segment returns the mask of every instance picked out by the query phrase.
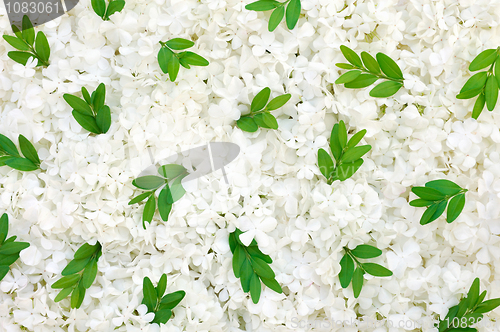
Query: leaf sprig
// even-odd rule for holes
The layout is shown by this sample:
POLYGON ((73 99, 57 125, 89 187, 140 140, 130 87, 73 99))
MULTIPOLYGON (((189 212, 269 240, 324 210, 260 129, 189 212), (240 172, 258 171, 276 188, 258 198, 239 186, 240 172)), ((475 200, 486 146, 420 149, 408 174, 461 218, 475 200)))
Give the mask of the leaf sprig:
POLYGON ((108 6, 106 8, 106 4, 104 0, 93 0, 91 1, 92 9, 93 7, 95 13, 104 20, 106 21, 110 19, 109 17, 113 14, 117 12, 119 12, 123 9, 125 5, 125 1, 123 0, 112 0, 110 1, 108 6))
POLYGON ((449 309, 446 317, 435 325, 439 332, 456 332, 460 331, 465 332, 477 332, 477 329, 470 326, 480 322, 483 318, 483 314, 491 311, 500 306, 500 298, 483 301, 486 296, 486 291, 483 291, 480 295, 480 282, 479 278, 475 278, 465 298, 464 296, 459 303, 449 309))
POLYGON ((376 59, 372 57, 369 53, 363 51, 360 58, 353 50, 346 46, 342 45, 340 47, 341 51, 350 64, 344 63, 337 63, 336 66, 343 69, 351 69, 342 75, 336 80, 335 84, 344 84, 344 88, 351 88, 351 89, 368 87, 380 79, 383 79, 387 81, 378 84, 370 91, 369 95, 373 97, 385 98, 394 95, 403 85, 404 78, 401 70, 395 61, 385 54, 380 52, 376 54, 376 59))
POLYGON ((257 131, 259 127, 273 129, 278 129, 278 124, 276 118, 269 111, 275 110, 283 106, 291 97, 290 93, 278 96, 269 101, 271 91, 269 87, 265 87, 254 97, 251 103, 250 112, 249 114, 242 116, 237 121, 237 125, 242 131, 253 132, 257 131))
POLYGON ((148 191, 133 198, 127 205, 139 203, 148 198, 144 208, 142 221, 144 229, 146 228, 145 222, 151 223, 155 212, 157 203, 160 215, 163 221, 167 221, 172 208, 173 203, 179 200, 186 193, 181 182, 183 178, 189 175, 187 169, 180 165, 174 164, 162 165, 158 170, 160 176, 152 175, 141 176, 133 180, 132 184, 136 187, 148 191), (158 196, 158 202, 154 194, 159 188, 162 188, 158 196))
POLYGON ((157 287, 154 287, 148 276, 143 279, 143 295, 144 297, 142 303, 146 305, 148 309, 148 313, 154 312, 155 316, 151 323, 164 324, 172 317, 172 309, 176 307, 182 300, 185 296, 185 292, 181 290, 162 296, 165 292, 167 283, 167 275, 163 274, 158 283, 157 287))
POLYGON ((35 38, 35 32, 32 24, 28 16, 24 14, 22 21, 22 31, 14 25, 11 26, 16 36, 3 35, 3 38, 13 47, 20 51, 12 51, 8 52, 8 56, 14 61, 23 65, 27 64, 28 60, 32 57, 37 60, 37 66, 49 66, 50 48, 46 36, 42 31, 38 31, 35 38))
POLYGON ((75 252, 73 261, 69 262, 62 272, 63 277, 50 286, 54 289, 62 289, 53 301, 58 302, 62 300, 72 293, 70 302, 71 308, 79 308, 81 305, 85 296, 86 289, 87 289, 91 286, 95 279, 97 274, 97 263, 99 258, 102 254, 101 246, 99 242, 94 245, 84 244, 75 252))
POLYGON ((345 253, 340 262, 341 268, 339 275, 340 283, 343 288, 347 288, 352 281, 353 292, 356 299, 359 295, 363 285, 363 277, 365 273, 378 277, 385 277, 392 276, 392 272, 386 268, 376 263, 362 263, 357 260, 359 259, 366 259, 378 257, 382 254, 381 250, 373 246, 365 244, 362 244, 351 250, 344 246, 345 253))
POLYGON ((20 257, 20 252, 30 246, 30 244, 26 242, 15 242, 17 237, 13 236, 7 239, 6 239, 8 232, 8 216, 5 212, 0 218, 0 282, 5 276, 9 270, 11 265, 20 257))
POLYGON ((240 279, 243 291, 250 292, 253 303, 258 303, 261 293, 261 281, 269 288, 280 294, 282 293, 281 287, 275 278, 275 274, 269 266, 272 262, 270 256, 263 254, 258 247, 257 243, 254 238, 248 247, 241 242, 239 237, 242 231, 237 229, 229 235, 229 243, 231 251, 233 255, 232 264, 234 275, 240 279))
POLYGON ((180 65, 189 70, 191 66, 208 66, 209 62, 201 56, 193 52, 187 51, 176 53, 172 50, 183 50, 194 46, 194 42, 180 38, 176 38, 163 42, 160 41, 161 47, 158 54, 158 62, 163 73, 168 73, 169 77, 173 83, 176 79, 179 71, 180 65))
POLYGON ((248 10, 259 11, 266 11, 273 10, 268 23, 268 29, 270 32, 274 31, 279 24, 286 15, 286 23, 289 30, 293 30, 296 25, 300 16, 301 8, 301 0, 287 0, 283 2, 272 0, 260 0, 249 4, 244 7, 248 10))
POLYGON ((336 180, 344 181, 354 175, 355 172, 360 168, 363 163, 362 156, 371 150, 371 145, 356 146, 366 134, 366 130, 364 129, 354 135, 347 141, 347 130, 344 122, 342 120, 337 124, 335 124, 332 130, 329 145, 335 160, 335 166, 331 157, 328 152, 321 148, 318 151, 318 164, 321 172, 327 180, 327 184, 331 184, 336 180))
POLYGON ((12 168, 22 171, 31 171, 39 169, 40 164, 41 162, 38 155, 36 150, 31 142, 24 137, 23 135, 19 135, 18 140, 21 151, 25 158, 21 157, 14 143, 7 137, 1 134, 0 135, 0 166, 6 165, 12 168))
POLYGON ((72 114, 76 121, 85 129, 93 133, 98 134, 106 133, 109 129, 111 124, 111 114, 109 106, 105 105, 105 86, 102 82, 91 95, 85 87, 82 87, 81 91, 84 99, 75 96, 70 94, 64 94, 63 97, 66 102, 73 108, 72 114))
POLYGON ((489 66, 489 70, 476 73, 466 82, 456 97, 458 99, 469 99, 479 95, 474 105, 472 113, 472 118, 477 119, 486 105, 488 110, 492 111, 495 107, 498 97, 498 92, 500 85, 500 46, 496 49, 488 49, 483 51, 470 63, 469 68, 470 71, 477 71, 485 68, 489 66))
POLYGON ((447 222, 451 223, 459 216, 463 209, 465 204, 465 194, 468 190, 462 188, 450 180, 440 179, 427 182, 424 187, 414 187, 410 190, 420 198, 418 199, 412 200, 409 204, 414 207, 428 207, 420 219, 420 224, 423 225, 427 224, 435 220, 442 215, 448 204, 447 215, 447 222))

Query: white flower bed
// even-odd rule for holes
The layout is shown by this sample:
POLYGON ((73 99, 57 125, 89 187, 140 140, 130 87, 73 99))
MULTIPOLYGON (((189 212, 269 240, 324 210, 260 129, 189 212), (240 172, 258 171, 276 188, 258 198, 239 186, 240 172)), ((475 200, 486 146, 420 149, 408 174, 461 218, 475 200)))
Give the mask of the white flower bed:
MULTIPOLYGON (((16 141, 19 134, 26 136, 39 151, 42 171, 20 172, 7 167, 0 167, 0 212, 10 214, 10 233, 31 244, 0 284, 0 331, 304 331, 327 318, 338 320, 385 318, 395 322, 416 321, 447 313, 478 276, 489 298, 500 297, 499 245, 500 215, 500 110, 484 111, 477 121, 470 118, 473 101, 454 98, 469 76, 468 64, 482 50, 499 46, 500 5, 497 1, 473 0, 404 1, 302 0, 302 15, 296 28, 290 32, 282 22, 272 34, 266 30, 269 14, 244 10, 249 1, 223 0, 128 0, 123 11, 105 22, 92 11, 89 0, 82 0, 70 13, 36 28, 45 32, 51 47, 50 66, 44 70, 16 64, 6 56, 12 49, 3 39, 0 45, 0 132, 16 141), (157 214, 145 231, 141 221, 143 206, 126 204, 138 191, 130 183, 151 162, 147 146, 156 160, 211 141, 232 141, 241 147, 240 156, 227 167, 230 186, 225 185, 220 170, 189 184, 187 194, 175 204, 169 222, 163 223, 157 214), (373 54, 382 51, 398 62, 405 75, 405 86, 393 97, 378 100, 369 96, 369 89, 351 90, 332 84, 342 73, 334 64, 345 61, 338 46, 343 45, 373 54), (258 304, 253 304, 232 272, 228 235, 236 227, 255 236, 260 248, 275 260, 271 265, 285 293, 281 295, 265 288, 258 304), (351 179, 328 186, 316 164, 318 147, 326 148, 333 124, 341 120, 356 131, 366 129, 365 143, 372 146, 363 166, 351 179), (99 241, 103 247, 97 278, 79 309, 70 310, 68 300, 53 303, 58 290, 50 289, 81 243, 99 241), (447 178, 468 189, 464 211, 454 223, 447 224, 443 217, 423 227, 418 222, 425 209, 409 207, 409 188, 439 178, 447 178), (354 300, 351 286, 342 290, 338 277, 343 245, 354 246, 371 240, 385 253, 375 260, 395 273, 390 279, 367 276, 359 298, 354 300), (90 135, 71 117, 71 109, 62 97, 64 93, 77 93, 83 85, 92 91, 102 82, 107 86, 106 104, 111 107, 113 124, 107 134, 90 135), (253 95, 268 85, 273 96, 291 92, 292 99, 276 112, 280 129, 243 133, 233 121, 246 111, 253 95), (155 286, 163 272, 168 274, 167 292, 184 290, 187 294, 166 326, 150 325, 141 304, 143 278, 149 275, 155 286), (180 37, 196 41, 192 50, 211 61, 209 67, 182 68, 175 83, 170 82, 157 65, 158 42, 180 37)), ((13 35, 3 6, 0 32, 13 35)), ((368 326, 360 331, 405 331, 385 324, 376 329, 368 326)), ((498 310, 488 314, 489 319, 499 319, 498 310)), ((334 326, 328 330, 357 331, 334 326)))

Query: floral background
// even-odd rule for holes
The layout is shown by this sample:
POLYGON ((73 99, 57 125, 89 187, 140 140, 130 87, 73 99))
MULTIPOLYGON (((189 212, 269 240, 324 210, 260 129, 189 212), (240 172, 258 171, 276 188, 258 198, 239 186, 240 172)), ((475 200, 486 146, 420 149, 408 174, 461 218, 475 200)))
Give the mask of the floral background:
MULTIPOLYGON (((92 11, 89 0, 82 0, 70 13, 36 28, 45 32, 51 48, 50 67, 41 69, 17 64, 6 56, 13 47, 0 41, 0 132, 16 141, 20 133, 34 143, 42 160, 41 171, 21 172, 5 167, 0 168, 0 212, 10 214, 10 233, 31 244, 0 284, 0 331, 305 331, 293 322, 331 319, 384 318, 395 321, 415 321, 427 317, 443 317, 478 276, 489 298, 500 297, 499 243, 500 225, 499 110, 484 111, 477 121, 470 118, 473 101, 454 98, 469 76, 468 64, 482 50, 499 46, 500 1, 496 0, 378 1, 302 0, 302 14, 296 29, 289 31, 283 22, 273 33, 266 31, 269 14, 245 10, 246 0, 128 0, 123 10, 104 22, 92 11), (157 214, 145 231, 141 222, 143 206, 127 204, 138 192, 130 182, 151 163, 148 146, 156 160, 211 141, 227 141, 240 145, 240 156, 228 166, 229 187, 219 171, 189 183, 186 195, 175 204, 169 221, 164 224, 157 214), (332 83, 343 73, 334 64, 345 61, 339 45, 374 54, 382 51, 398 62, 404 73, 405 85, 395 96, 381 100, 368 96, 369 89, 348 90, 332 83), (236 227, 246 232, 245 242, 255 237, 262 251, 273 258, 272 268, 285 293, 279 294, 265 288, 258 304, 253 304, 232 272, 228 236, 236 227), (327 147, 332 126, 342 119, 352 131, 367 130, 364 141, 372 146, 361 169, 350 179, 328 186, 316 165, 317 149, 327 147), (53 303, 58 291, 50 288, 80 245, 98 241, 104 246, 96 280, 87 293, 81 309, 69 310, 69 300, 53 303), (409 207, 410 188, 438 178, 447 178, 468 189, 464 211, 454 223, 448 225, 443 217, 423 227, 418 222, 425 209, 409 207), (354 299, 351 286, 343 290, 338 279, 343 246, 355 247, 359 243, 374 243, 385 253, 375 260, 395 272, 391 278, 374 278, 367 275, 359 299, 354 299), (81 128, 71 115, 71 107, 62 99, 63 93, 77 93, 83 85, 92 92, 102 81, 107 87, 106 104, 111 107, 113 124, 107 134, 93 135, 81 128), (278 117, 279 129, 246 133, 235 127, 235 120, 248 110, 251 98, 266 85, 272 89, 272 97, 289 92, 293 98, 273 115, 278 117), (151 318, 138 308, 142 300, 142 279, 148 275, 156 285, 163 272, 168 274, 167 292, 183 290, 187 293, 167 325, 148 324, 151 318), (157 65, 158 42, 177 37, 196 41, 192 50, 210 61, 209 67, 181 68, 176 82, 170 82, 157 65)), ((0 9, 0 33, 13 35, 3 5, 0 9)), ((365 330, 404 331, 387 325, 365 330)), ((500 318, 497 310, 488 314, 490 319, 500 318)))

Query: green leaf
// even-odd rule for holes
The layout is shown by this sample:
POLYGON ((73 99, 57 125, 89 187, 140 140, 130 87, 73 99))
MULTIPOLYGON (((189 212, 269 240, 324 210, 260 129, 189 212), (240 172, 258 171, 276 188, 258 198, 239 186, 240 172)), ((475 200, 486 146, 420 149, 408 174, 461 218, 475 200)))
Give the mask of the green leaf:
POLYGON ((180 65, 187 69, 188 69, 192 68, 190 67, 189 62, 184 59, 185 53, 186 52, 182 52, 178 54, 178 57, 180 65))
POLYGON ((8 216, 5 212, 0 218, 0 245, 4 243, 5 240, 8 233, 8 216))
POLYGON ((172 183, 169 190, 169 195, 167 195, 167 202, 171 204, 172 204, 182 198, 186 192, 182 185, 182 180, 185 176, 180 176, 175 179, 172 183))
POLYGON ((169 185, 168 187, 168 183, 160 192, 159 196, 158 197, 158 207, 160 215, 163 221, 168 221, 168 218, 170 213, 172 209, 172 203, 168 202, 171 201, 171 195, 169 185))
POLYGON ((189 65, 198 66, 208 66, 210 62, 203 57, 195 53, 188 51, 184 52, 183 53, 183 60, 187 62, 189 65))
POLYGON ((9 255, 16 254, 30 246, 30 244, 26 242, 11 242, 7 243, 3 243, 0 247, 0 254, 5 255, 9 255))
POLYGON ((466 312, 468 307, 469 299, 466 297, 465 296, 460 302, 458 306, 457 317, 462 317, 466 312))
POLYGON ((96 118, 96 122, 102 133, 106 133, 109 129, 111 124, 111 118, 110 109, 109 107, 105 105, 97 112, 96 118))
POLYGON ((389 77, 396 79, 403 79, 403 75, 401 70, 395 61, 385 54, 380 52, 376 54, 376 58, 383 73, 389 77))
POLYGON ((364 145, 362 146, 354 147, 349 149, 342 155, 341 160, 342 163, 349 163, 359 159, 360 158, 368 152, 370 151, 371 147, 370 145, 364 145))
POLYGON ((267 287, 280 294, 283 292, 281 287, 278 282, 274 279, 271 279, 261 278, 261 280, 267 287))
POLYGON ((165 292, 167 283, 167 276, 164 272, 161 277, 156 288, 157 295, 158 299, 161 299, 163 296, 165 292))
POLYGON ((488 79, 487 80, 485 87, 485 96, 487 108, 491 112, 495 107, 498 97, 498 86, 497 79, 493 76, 495 75, 490 75, 488 79))
POLYGON ((99 111, 102 108, 104 107, 105 99, 105 85, 102 83, 98 85, 98 86, 94 92, 94 97, 92 101, 92 104, 95 112, 99 111))
POLYGON ((102 18, 103 18, 106 10, 106 5, 104 0, 91 0, 91 3, 92 7, 97 15, 102 18))
POLYGON ((374 258, 379 256, 383 253, 382 252, 381 250, 373 246, 364 244, 360 244, 362 245, 358 245, 355 249, 351 250, 351 253, 355 256, 362 259, 374 258))
POLYGON ((476 277, 473 282, 468 292, 467 297, 469 300, 469 306, 468 308, 472 310, 475 306, 479 298, 480 282, 479 278, 476 277))
POLYGON ((20 157, 19 153, 14 143, 7 137, 1 134, 0 135, 0 149, 5 151, 8 154, 12 156, 20 157))
POLYGON ((340 146, 339 137, 339 124, 335 124, 332 129, 331 135, 330 137, 330 141, 329 145, 333 155, 336 161, 339 162, 343 147, 340 146))
POLYGON ((36 34, 35 50, 37 54, 41 59, 42 61, 46 62, 49 60, 50 54, 50 48, 47 39, 45 35, 42 31, 38 31, 37 36, 36 34))
POLYGON ((183 50, 191 47, 194 46, 194 42, 181 38, 173 38, 175 39, 168 40, 166 43, 166 45, 170 48, 174 50, 183 50))
POLYGON ((496 61, 495 62, 494 74, 497 80, 497 83, 500 88, 500 57, 497 57, 496 61))
POLYGON ((148 309, 148 312, 154 312, 157 302, 157 294, 155 289, 149 277, 144 277, 143 282, 143 299, 142 304, 146 305, 148 309))
POLYGON ((283 19, 285 14, 285 7, 282 5, 276 8, 272 13, 269 19, 268 25, 268 29, 270 32, 274 31, 283 19))
POLYGON ((176 80, 179 70, 179 66, 180 64, 178 59, 176 56, 172 56, 172 57, 168 64, 168 72, 170 80, 173 82, 176 80))
POLYGON ((342 119, 339 123, 338 134, 338 138, 339 144, 342 149, 344 148, 347 142, 347 132, 345 124, 343 120, 342 119))
POLYGON ((266 11, 271 10, 279 6, 281 4, 277 1, 271 0, 261 0, 249 4, 245 6, 245 9, 249 10, 258 11, 266 11))
POLYGON ((435 180, 427 182, 424 187, 432 188, 437 190, 443 194, 446 195, 454 195, 459 193, 462 189, 462 188, 453 182, 449 180, 443 179, 438 179, 440 180, 435 180))
POLYGON ((143 225, 144 229, 145 227, 144 221, 145 222, 151 223, 152 220, 155 212, 156 206, 156 201, 154 195, 151 195, 147 202, 146 202, 143 213, 143 225))
POLYGON ((74 259, 68 263, 68 264, 61 273, 64 277, 65 276, 77 273, 84 269, 87 264, 90 260, 90 256, 85 258, 79 259, 74 259))
POLYGON ((52 284, 51 288, 55 289, 62 288, 67 288, 72 286, 77 283, 80 279, 80 275, 78 274, 73 274, 75 275, 66 276, 61 278, 53 284, 52 284))
POLYGON ((354 296, 356 298, 358 297, 361 291, 363 284, 363 279, 364 271, 359 267, 357 267, 354 272, 352 280, 352 284, 354 296))
POLYGON ((154 191, 149 191, 151 192, 146 192, 139 195, 133 198, 128 204, 129 205, 135 204, 141 202, 146 198, 148 197, 154 193, 154 191))
POLYGON ((263 109, 267 103, 269 99, 271 91, 269 87, 265 87, 254 97, 251 103, 251 112, 255 112, 259 111, 263 109))
POLYGON ((253 118, 257 125, 263 128, 277 129, 278 128, 278 124, 276 119, 272 114, 265 112, 264 113, 260 113, 255 115, 253 118))
POLYGON ((28 140, 22 135, 19 135, 19 143, 22 154, 28 159, 36 165, 40 165, 40 160, 38 156, 37 152, 32 143, 28 140))
POLYGON ((361 74, 355 79, 345 84, 344 83, 345 88, 355 89, 358 88, 363 88, 371 85, 377 81, 378 79, 377 77, 371 74, 361 74))
POLYGON ((123 9, 125 5, 125 1, 121 0, 114 0, 110 2, 106 11, 106 17, 108 18, 113 14, 117 12, 119 12, 123 9))
POLYGON ((392 276, 392 272, 386 268, 378 264, 374 263, 363 263, 362 266, 366 273, 378 277, 385 277, 392 276))
POLYGON ((28 16, 27 15, 23 15, 22 22, 22 34, 23 38, 28 44, 32 46, 35 40, 35 34, 33 26, 28 16))
POLYGON ((361 53, 361 57, 366 68, 372 73, 376 74, 380 74, 380 67, 375 58, 368 53, 364 51, 362 52, 361 53))
POLYGON ((132 181, 132 184, 138 188, 146 190, 153 190, 157 189, 164 184, 165 184, 165 180, 161 177, 153 175, 145 175, 147 176, 142 176, 137 178, 132 181))
POLYGON ((91 117, 94 115, 89 105, 89 104, 80 98, 72 95, 70 94, 64 94, 63 97, 66 102, 76 111, 84 115, 90 116, 91 117))
POLYGON ((344 181, 349 178, 353 176, 356 171, 361 167, 363 163, 363 159, 359 159, 351 163, 341 163, 337 169, 337 175, 339 179, 339 180, 344 181))
POLYGON ((3 38, 12 46, 17 49, 21 51, 29 51, 29 46, 22 40, 16 37, 7 35, 3 35, 3 38))
POLYGON ((171 310, 167 309, 159 309, 155 314, 154 321, 153 319, 152 323, 163 324, 167 323, 170 318, 171 318, 172 312, 171 310))
POLYGON ((416 207, 421 207, 428 206, 434 203, 433 201, 426 200, 420 199, 416 199, 409 202, 410 207, 411 206, 416 207))
POLYGON ((92 116, 85 115, 73 109, 72 114, 75 119, 82 127, 88 131, 96 134, 100 134, 101 130, 97 124, 96 119, 92 116))
POLYGON ((158 169, 158 173, 162 176, 170 180, 175 178, 180 175, 186 173, 187 175, 187 169, 181 165, 175 164, 165 164, 167 165, 163 165, 158 169))
POLYGON ((483 302, 478 305, 475 311, 475 313, 484 313, 489 312, 500 306, 500 298, 496 298, 498 299, 491 299, 483 302))
POLYGON ((255 274, 252 274, 252 276, 250 282, 250 292, 252 300, 254 304, 257 304, 260 298, 261 290, 261 285, 259 277, 255 274))
POLYGON ((435 201, 439 200, 444 199, 445 195, 439 191, 433 188, 429 187, 414 187, 410 190, 414 193, 419 197, 425 200, 435 201))
POLYGON ((474 105, 472 113, 472 118, 477 119, 481 113, 485 105, 486 100, 485 97, 484 93, 481 93, 477 99, 474 105))
POLYGON ((334 167, 332 158, 330 156, 324 149, 320 148, 318 151, 318 165, 320 170, 324 177, 328 179, 330 178, 333 171, 334 171, 334 167))
POLYGON ((257 257, 250 256, 252 257, 250 258, 253 269, 258 276, 269 279, 273 279, 275 278, 275 274, 273 271, 266 262, 257 257))
POLYGON ((441 201, 441 202, 430 205, 421 217, 420 224, 423 225, 427 224, 437 219, 444 211, 446 207, 447 203, 447 201, 441 201))
POLYGON ((85 290, 81 284, 79 284, 73 291, 71 298, 71 308, 78 308, 80 307, 85 295, 85 290))
POLYGON ((237 120, 237 126, 242 130, 248 132, 254 132, 258 130, 258 126, 255 121, 252 117, 244 116, 237 120))
POLYGON ((357 67, 350 64, 344 63, 337 63, 336 66, 342 69, 356 69, 357 67))
POLYGON ((0 265, 6 265, 8 266, 12 264, 19 259, 20 256, 19 253, 15 253, 17 254, 7 255, 0 255, 0 265))
POLYGON ((273 262, 270 256, 263 254, 258 247, 254 246, 250 246, 246 248, 246 250, 250 256, 259 258, 265 262, 269 264, 270 264, 273 262))
POLYGON ((335 84, 342 84, 350 82, 354 80, 361 75, 361 71, 359 70, 352 70, 350 71, 349 71, 340 76, 335 82, 335 84))
POLYGON ((9 271, 9 266, 4 265, 0 265, 0 281, 2 280, 9 271))
POLYGON ((370 91, 369 95, 373 97, 382 98, 390 97, 400 90, 403 85, 404 84, 392 81, 386 81, 377 85, 370 91))
POLYGON ((350 63, 356 67, 362 68, 363 66, 360 58, 353 50, 346 46, 342 45, 341 44, 340 49, 341 51, 344 56, 350 63))
POLYGON ((476 89, 481 88, 486 84, 487 76, 487 72, 478 72, 468 79, 468 80, 465 84, 460 91, 460 93, 466 92, 467 91, 476 89))
POLYGON ((11 27, 16 36, 21 40, 24 40, 24 36, 23 38, 22 33, 16 25, 11 25, 11 27))
POLYGON ((274 98, 267 104, 266 109, 270 111, 275 110, 283 106, 291 97, 291 95, 289 94, 283 94, 285 95, 281 95, 274 98))
POLYGON ((168 72, 168 65, 173 56, 173 52, 169 49, 165 47, 161 47, 158 54, 158 62, 160 67, 164 74, 168 72))
POLYGON ((244 250, 241 245, 237 245, 234 250, 232 261, 232 265, 234 274, 236 278, 240 278, 240 271, 241 267, 243 264, 246 257, 244 250))
POLYGON ((12 59, 14 61, 23 65, 26 65, 28 59, 32 57, 35 58, 35 56, 31 53, 19 51, 11 51, 9 52, 8 53, 8 57, 12 59))
POLYGON ((496 49, 488 49, 483 51, 478 55, 477 55, 471 63, 469 67, 470 72, 471 71, 476 71, 487 67, 491 65, 495 61, 497 57, 497 53, 496 49))
POLYGON ((452 198, 449 203, 447 211, 447 222, 450 223, 452 222, 459 216, 463 209, 465 204, 465 196, 463 193, 452 198))
POLYGON ((81 91, 85 101, 87 102, 85 103, 91 104, 91 98, 88 91, 85 87, 82 86, 81 91))
POLYGON ((96 259, 92 259, 85 268, 85 269, 82 275, 82 283, 84 288, 87 289, 91 286, 94 281, 96 277, 98 268, 96 259))
POLYGON ((290 0, 290 1, 286 9, 286 22, 288 29, 292 30, 295 27, 300 16, 301 8, 301 4, 300 0, 290 0))
POLYGON ((6 165, 5 162, 6 161, 9 159, 14 158, 16 157, 5 156, 1 156, 3 157, 0 157, 0 166, 4 166, 6 165))
POLYGON ((10 158, 5 160, 5 164, 12 168, 13 168, 20 171, 32 171, 38 169, 38 166, 36 165, 28 159, 24 158, 12 157, 10 158))
POLYGON ((13 242, 16 240, 17 236, 14 236, 10 237, 4 241, 4 243, 8 243, 13 242))
POLYGON ((367 132, 366 129, 363 129, 352 136, 349 140, 347 144, 347 149, 351 148, 355 146, 359 143, 366 133, 367 132))
POLYGON ((250 286, 250 281, 253 274, 254 274, 250 263, 249 259, 245 259, 242 264, 240 268, 240 279, 243 291, 246 292, 244 293, 249 292, 250 286))
POLYGON ((476 302, 476 306, 481 303, 482 303, 482 302, 484 299, 486 295, 486 291, 483 291, 479 296, 479 297, 476 302))
POLYGON ((166 295, 162 298, 160 302, 164 308, 167 308, 172 309, 178 305, 182 300, 185 296, 186 293, 184 291, 180 290, 166 295))
POLYGON ((54 302, 58 302, 62 300, 68 296, 73 290, 72 286, 61 290, 56 297, 55 296, 54 302))
POLYGON ((341 269, 339 273, 339 278, 341 285, 343 288, 347 288, 349 285, 353 277, 354 273, 354 262, 352 258, 346 253, 342 258, 340 262, 341 269))
POLYGON ((89 257, 96 252, 97 248, 101 246, 99 245, 89 245, 88 243, 84 243, 75 253, 74 255, 74 259, 81 259, 89 257))
POLYGON ((476 88, 478 89, 474 89, 463 92, 464 93, 460 93, 455 97, 458 99, 469 99, 474 97, 481 93, 483 90, 483 88, 476 88))

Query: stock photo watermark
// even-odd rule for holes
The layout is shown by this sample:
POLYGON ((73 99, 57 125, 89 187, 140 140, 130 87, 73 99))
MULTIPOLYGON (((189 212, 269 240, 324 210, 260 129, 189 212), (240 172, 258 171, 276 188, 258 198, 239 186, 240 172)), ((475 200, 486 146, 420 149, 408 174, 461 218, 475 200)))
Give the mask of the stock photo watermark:
POLYGON ((23 24, 23 17, 26 15, 34 26, 38 26, 62 16, 66 12, 72 9, 78 4, 78 0, 67 0, 63 1, 59 0, 4 0, 4 5, 11 25, 16 26, 20 31, 31 28, 23 24))

